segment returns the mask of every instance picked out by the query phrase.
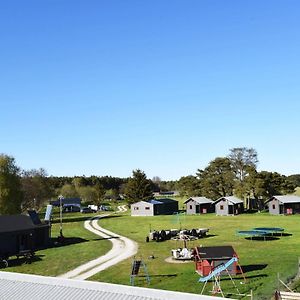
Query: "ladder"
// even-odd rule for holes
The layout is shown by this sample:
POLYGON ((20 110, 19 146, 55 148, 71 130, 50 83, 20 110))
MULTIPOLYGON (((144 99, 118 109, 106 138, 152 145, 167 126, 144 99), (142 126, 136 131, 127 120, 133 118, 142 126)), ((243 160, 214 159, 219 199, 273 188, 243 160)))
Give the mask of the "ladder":
POLYGON ((132 263, 132 265, 130 277, 130 283, 133 287, 135 283, 135 278, 139 276, 140 272, 141 268, 143 272, 146 279, 148 286, 150 283, 150 277, 148 272, 147 267, 145 263, 142 259, 139 259, 139 260, 134 257, 132 263))

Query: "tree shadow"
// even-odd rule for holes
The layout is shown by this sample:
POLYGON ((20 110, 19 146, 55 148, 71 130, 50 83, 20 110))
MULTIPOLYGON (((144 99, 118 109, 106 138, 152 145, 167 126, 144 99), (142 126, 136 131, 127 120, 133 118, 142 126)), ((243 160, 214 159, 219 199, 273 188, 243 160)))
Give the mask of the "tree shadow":
POLYGON ((89 240, 78 237, 64 237, 62 238, 59 237, 55 238, 51 238, 51 242, 49 246, 46 248, 51 248, 65 246, 82 243, 86 242, 90 241, 89 240))
POLYGON ((261 270, 267 267, 269 265, 265 264, 253 264, 249 265, 245 265, 241 266, 243 273, 246 273, 254 271, 261 270))

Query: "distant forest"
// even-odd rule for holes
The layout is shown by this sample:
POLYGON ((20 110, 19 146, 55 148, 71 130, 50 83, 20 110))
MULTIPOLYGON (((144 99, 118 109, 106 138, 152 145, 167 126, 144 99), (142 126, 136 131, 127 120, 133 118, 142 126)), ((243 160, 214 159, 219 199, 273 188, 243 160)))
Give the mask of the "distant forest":
POLYGON ((184 176, 177 180, 171 181, 164 181, 158 175, 149 180, 142 170, 134 170, 131 178, 123 178, 108 176, 84 176, 66 177, 48 176, 47 172, 43 169, 22 170, 17 166, 13 157, 4 154, 0 155, 0 191, 8 191, 0 194, 0 214, 13 213, 30 208, 38 209, 42 207, 52 199, 56 198, 60 195, 67 197, 80 197, 86 203, 100 204, 107 200, 114 200, 123 199, 129 202, 151 198, 154 192, 178 191, 182 197, 199 196, 205 196, 214 200, 222 196, 235 195, 245 200, 251 198, 265 200, 274 195, 294 193, 296 187, 300 187, 300 173, 288 176, 282 175, 276 172, 262 171, 257 171, 258 156, 256 150, 252 148, 241 147, 231 149, 226 157, 218 157, 211 161, 205 169, 198 169, 194 175, 184 176))

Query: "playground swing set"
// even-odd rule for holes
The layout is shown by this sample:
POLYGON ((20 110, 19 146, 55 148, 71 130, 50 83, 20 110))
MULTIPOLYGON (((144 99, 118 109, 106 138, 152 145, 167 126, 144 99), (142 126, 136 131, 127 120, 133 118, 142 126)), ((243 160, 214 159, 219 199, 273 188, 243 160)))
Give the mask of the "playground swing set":
POLYGON ((238 257, 232 246, 218 246, 214 247, 195 247, 194 252, 195 261, 196 267, 196 272, 201 276, 198 281, 204 284, 200 293, 203 294, 208 282, 212 280, 212 287, 211 294, 220 294, 224 297, 224 293, 221 286, 221 276, 226 275, 230 278, 232 284, 236 290, 236 295, 241 296, 248 296, 253 300, 252 290, 250 294, 243 294, 239 291, 238 287, 233 279, 232 275, 242 274, 245 284, 246 280, 243 272, 241 267, 238 261, 238 257))

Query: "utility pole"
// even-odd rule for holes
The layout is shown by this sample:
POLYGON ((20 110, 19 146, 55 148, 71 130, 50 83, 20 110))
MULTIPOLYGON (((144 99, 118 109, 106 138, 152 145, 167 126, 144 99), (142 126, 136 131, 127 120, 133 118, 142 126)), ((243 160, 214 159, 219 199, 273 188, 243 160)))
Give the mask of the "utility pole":
POLYGON ((62 200, 65 198, 61 195, 59 195, 58 199, 59 197, 60 211, 60 238, 63 239, 62 224, 62 200))

